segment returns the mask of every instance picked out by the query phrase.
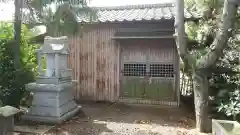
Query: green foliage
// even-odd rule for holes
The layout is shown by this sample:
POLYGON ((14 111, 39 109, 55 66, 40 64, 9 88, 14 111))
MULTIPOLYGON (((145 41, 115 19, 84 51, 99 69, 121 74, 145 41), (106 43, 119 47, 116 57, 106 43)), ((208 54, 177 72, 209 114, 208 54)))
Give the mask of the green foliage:
POLYGON ((29 33, 27 28, 24 26, 22 27, 22 31, 21 48, 20 46, 21 52, 21 60, 22 66, 21 70, 17 70, 14 68, 12 47, 14 46, 13 37, 13 25, 9 23, 0 23, 0 77, 0 99, 4 106, 5 105, 9 105, 17 107, 25 101, 21 100, 25 98, 23 97, 30 94, 29 93, 25 88, 25 84, 26 84, 35 80, 34 79, 36 69, 36 65, 35 49, 38 47, 31 44, 29 43, 30 37, 31 37, 29 33))
POLYGON ((81 29, 81 25, 78 24, 77 16, 80 15, 84 16, 89 19, 92 20, 96 18, 96 14, 95 11, 90 8, 87 4, 87 0, 54 0, 56 1, 48 0, 32 0, 30 1, 29 1, 28 5, 30 5, 31 13, 28 15, 32 15, 32 19, 30 23, 43 24, 47 27, 47 34, 51 36, 56 36, 60 33, 65 35, 70 33, 71 34, 78 32, 79 29, 81 29))
MULTIPOLYGON (((210 89, 209 94, 214 100, 211 104, 211 108, 216 114, 217 109, 221 108, 220 112, 230 116, 229 112, 231 112, 231 117, 237 112, 230 109, 235 103, 235 99, 234 101, 236 95, 227 93, 231 93, 238 89, 240 85, 239 81, 240 79, 240 59, 239 61, 240 55, 240 51, 238 50, 240 41, 238 36, 240 26, 239 19, 235 22, 233 34, 228 43, 228 48, 225 49, 222 56, 216 64, 209 69, 207 69, 207 73, 209 78, 209 85, 210 89)), ((197 60, 202 58, 204 56, 214 48, 213 44, 212 44, 218 30, 221 22, 220 19, 222 15, 223 7, 224 0, 185 0, 185 7, 194 11, 202 16, 198 21, 190 21, 185 23, 186 27, 186 31, 188 35, 188 50, 190 54, 194 55, 197 60)))
MULTIPOLYGON (((237 49, 237 46, 239 46, 239 44, 237 44, 237 39, 232 37, 229 41, 229 47, 225 50, 224 51, 224 55, 216 65, 216 66, 212 68, 212 75, 210 81, 210 87, 211 89, 210 94, 215 97, 215 104, 213 107, 218 109, 218 113, 219 112, 223 113, 228 116, 234 116, 235 118, 235 113, 236 113, 234 109, 232 111, 230 107, 235 106, 235 104, 238 95, 236 95, 238 92, 239 87, 240 89, 240 69, 239 65, 240 65, 239 61, 240 53, 237 49), (221 109, 219 111, 219 108, 223 108, 221 109)), ((235 109, 239 109, 237 105, 235 109)))
POLYGON ((187 48, 189 53, 190 53, 197 64, 199 60, 200 60, 214 48, 213 44, 212 44, 217 33, 219 29, 219 23, 221 19, 222 9, 224 0, 186 0, 185 3, 185 7, 192 11, 201 16, 202 17, 197 20, 185 22, 185 30, 188 36, 187 48))
POLYGON ((222 97, 219 97, 220 100, 220 98, 226 98, 226 96, 230 99, 229 100, 224 102, 221 102, 218 108, 218 111, 221 112, 222 112, 228 116, 233 116, 233 119, 236 120, 236 116, 240 114, 240 91, 238 90, 236 90, 232 92, 227 93, 229 94, 227 95, 226 95, 223 97, 223 94, 222 97))

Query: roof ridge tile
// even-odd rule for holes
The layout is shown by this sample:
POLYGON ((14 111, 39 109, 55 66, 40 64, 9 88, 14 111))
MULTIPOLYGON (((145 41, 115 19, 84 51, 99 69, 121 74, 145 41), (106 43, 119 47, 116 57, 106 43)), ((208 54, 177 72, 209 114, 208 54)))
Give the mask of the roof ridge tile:
POLYGON ((147 9, 155 8, 159 8, 170 7, 174 7, 174 3, 166 3, 162 4, 145 4, 131 5, 119 6, 103 7, 91 7, 92 9, 97 10, 123 10, 138 9, 142 9, 149 8, 147 9))

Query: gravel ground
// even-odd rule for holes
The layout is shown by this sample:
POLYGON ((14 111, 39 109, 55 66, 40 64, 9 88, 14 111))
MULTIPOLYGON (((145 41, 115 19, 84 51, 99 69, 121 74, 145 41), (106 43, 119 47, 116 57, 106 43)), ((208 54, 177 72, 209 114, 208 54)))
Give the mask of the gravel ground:
POLYGON ((118 104, 107 104, 99 103, 91 104, 82 104, 83 107, 81 112, 70 120, 61 125, 56 127, 51 130, 45 135, 197 135, 196 131, 193 125, 195 124, 192 119, 192 113, 187 112, 186 109, 173 108, 165 107, 142 106, 138 106, 118 104))

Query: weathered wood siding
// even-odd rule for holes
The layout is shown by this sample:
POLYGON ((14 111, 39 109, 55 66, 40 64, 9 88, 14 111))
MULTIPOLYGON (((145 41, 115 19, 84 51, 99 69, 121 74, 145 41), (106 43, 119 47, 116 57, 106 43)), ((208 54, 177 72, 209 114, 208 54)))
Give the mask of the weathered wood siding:
POLYGON ((115 28, 92 27, 92 28, 85 29, 81 39, 80 35, 73 36, 70 40, 70 44, 72 53, 71 57, 71 61, 73 72, 73 78, 78 81, 76 88, 76 93, 75 95, 77 99, 84 100, 105 100, 114 101, 117 99, 119 78, 118 69, 119 71, 118 65, 119 51, 118 46, 111 38, 114 34, 116 30, 115 28))
POLYGON ((120 84, 119 80, 120 56, 120 46, 118 42, 112 39, 115 33, 121 28, 144 28, 148 27, 157 28, 168 28, 173 29, 173 20, 171 23, 167 22, 158 23, 146 23, 112 24, 103 24, 89 25, 85 25, 83 31, 83 35, 77 35, 69 37, 70 46, 71 50, 70 61, 70 66, 73 70, 73 79, 79 81, 75 88, 75 97, 79 100, 99 100, 114 101, 118 100, 119 96, 119 88, 120 84))

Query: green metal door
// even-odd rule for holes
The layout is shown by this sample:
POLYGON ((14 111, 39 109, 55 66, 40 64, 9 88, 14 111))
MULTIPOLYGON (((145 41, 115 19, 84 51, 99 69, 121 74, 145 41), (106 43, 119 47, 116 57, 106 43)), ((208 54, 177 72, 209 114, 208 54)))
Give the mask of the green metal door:
POLYGON ((134 45, 134 43, 131 44, 133 45, 122 45, 121 52, 121 93, 122 91, 121 95, 122 97, 137 98, 144 98, 145 92, 146 83, 147 59, 147 51, 148 47, 139 45, 134 45))
POLYGON ((172 100, 174 97, 174 79, 173 68, 172 64, 163 64, 157 63, 151 64, 150 62, 149 67, 149 76, 147 85, 146 90, 147 95, 149 99, 160 100, 172 100), (167 74, 163 73, 165 72, 170 72, 167 74))
POLYGON ((145 91, 147 82, 146 79, 146 71, 147 65, 144 63, 126 63, 123 65, 124 67, 122 74, 123 72, 122 88, 123 92, 123 96, 126 97, 144 98, 146 95, 145 91))
POLYGON ((127 46, 122 47, 121 58, 121 87, 122 97, 137 98, 145 99, 162 100, 169 100, 173 99, 175 95, 174 90, 174 66, 172 58, 171 58, 173 54, 171 53, 172 49, 168 47, 164 48, 159 48, 159 46, 149 45, 145 46, 137 45, 139 46, 133 45, 127 46))

